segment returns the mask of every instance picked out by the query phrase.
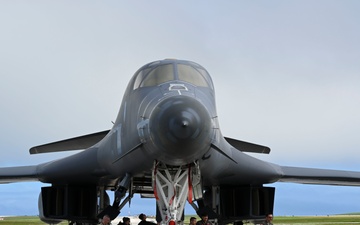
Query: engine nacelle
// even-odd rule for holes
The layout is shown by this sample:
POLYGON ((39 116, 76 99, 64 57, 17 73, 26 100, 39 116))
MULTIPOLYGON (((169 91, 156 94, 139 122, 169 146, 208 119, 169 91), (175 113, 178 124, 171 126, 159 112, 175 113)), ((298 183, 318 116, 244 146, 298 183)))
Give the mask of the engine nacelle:
POLYGON ((273 213, 274 198, 275 192, 275 188, 271 187, 221 187, 220 192, 220 202, 221 214, 222 220, 227 220, 232 218, 245 219, 260 219, 265 218, 267 213, 273 213))
POLYGON ((43 204, 42 193, 40 192, 38 200, 39 217, 41 221, 45 222, 43 223, 52 224, 57 224, 61 222, 62 222, 62 220, 56 219, 48 218, 44 216, 44 209, 43 204))
POLYGON ((97 190, 96 186, 70 186, 64 185, 62 186, 41 187, 41 193, 40 193, 38 206, 39 208, 39 216, 42 221, 51 224, 55 224, 60 222, 63 220, 74 221, 82 223, 97 223, 97 190))
POLYGON ((199 216, 204 213, 208 214, 209 219, 216 219, 221 224, 227 224, 247 220, 257 221, 258 220, 264 219, 267 213, 273 213, 273 209, 275 192, 275 188, 271 187, 264 187, 260 186, 256 187, 250 186, 221 186, 219 187, 205 188, 204 196, 197 212, 199 216))

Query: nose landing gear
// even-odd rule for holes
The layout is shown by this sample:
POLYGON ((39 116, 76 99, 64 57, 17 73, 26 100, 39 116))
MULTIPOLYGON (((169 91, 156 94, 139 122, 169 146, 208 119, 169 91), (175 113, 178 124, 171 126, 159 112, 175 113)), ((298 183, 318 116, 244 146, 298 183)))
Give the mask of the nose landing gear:
POLYGON ((200 181, 200 171, 196 163, 183 166, 169 166, 155 160, 154 164, 152 177, 154 194, 157 201, 157 205, 161 215, 162 220, 161 224, 168 225, 183 224, 183 220, 184 208, 186 200, 191 204, 193 200, 193 187, 197 188, 200 181))

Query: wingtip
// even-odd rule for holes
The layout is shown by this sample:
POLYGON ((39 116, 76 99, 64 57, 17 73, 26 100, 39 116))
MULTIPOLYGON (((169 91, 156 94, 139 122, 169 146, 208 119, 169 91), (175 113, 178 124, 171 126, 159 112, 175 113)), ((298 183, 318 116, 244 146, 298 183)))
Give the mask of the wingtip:
POLYGON ((29 149, 29 153, 32 154, 37 154, 38 152, 37 153, 37 148, 35 147, 33 147, 29 149))

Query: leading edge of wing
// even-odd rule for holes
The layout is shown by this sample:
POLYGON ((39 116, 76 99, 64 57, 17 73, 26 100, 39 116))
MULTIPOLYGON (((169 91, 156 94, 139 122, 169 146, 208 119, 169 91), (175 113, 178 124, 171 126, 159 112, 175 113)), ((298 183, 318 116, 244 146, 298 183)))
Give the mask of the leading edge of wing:
POLYGON ((226 141, 235 148, 239 150, 239 151, 246 152, 259 153, 268 154, 270 153, 270 149, 269 147, 251 143, 234 139, 233 138, 225 137, 226 141))
POLYGON ((95 133, 63 140, 46 144, 33 147, 29 150, 30 154, 37 154, 41 153, 58 152, 63 151, 78 150, 85 149, 90 147, 94 145, 104 138, 109 132, 111 130, 105 130, 107 131, 103 131, 95 133))
POLYGON ((328 169, 306 168, 298 167, 280 166, 283 174, 282 177, 277 181, 284 182, 290 182, 308 184, 318 184, 331 185, 352 186, 360 186, 360 172, 354 171, 334 170, 328 169))
POLYGON ((36 170, 37 170, 37 166, 33 165, 34 166, 28 166, 10 167, 6 167, 0 168, 0 182, 1 184, 6 183, 18 182, 33 181, 39 181, 36 170))

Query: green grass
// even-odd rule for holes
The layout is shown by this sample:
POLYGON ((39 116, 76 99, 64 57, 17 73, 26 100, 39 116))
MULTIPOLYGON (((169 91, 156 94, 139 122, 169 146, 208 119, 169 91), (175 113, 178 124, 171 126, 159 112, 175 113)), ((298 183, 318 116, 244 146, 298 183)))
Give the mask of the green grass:
MULTIPOLYGON (((4 219, 2 220, 0 220, 0 225, 42 225, 46 224, 39 219, 39 217, 35 216, 17 216, 15 217, 0 217, 4 219)), ((69 223, 66 221, 64 222, 59 223, 59 225, 66 225, 69 223)))
POLYGON ((275 217, 273 222, 275 223, 273 224, 306 224, 311 225, 309 224, 333 225, 354 224, 358 224, 360 225, 360 216, 356 215, 337 215, 333 216, 307 216, 279 217, 275 217))

